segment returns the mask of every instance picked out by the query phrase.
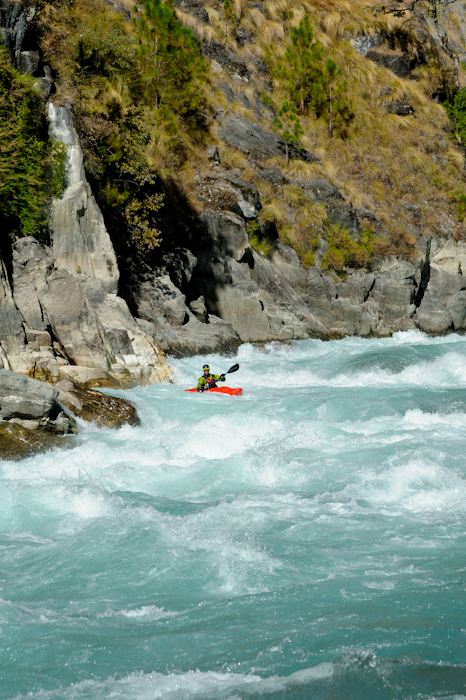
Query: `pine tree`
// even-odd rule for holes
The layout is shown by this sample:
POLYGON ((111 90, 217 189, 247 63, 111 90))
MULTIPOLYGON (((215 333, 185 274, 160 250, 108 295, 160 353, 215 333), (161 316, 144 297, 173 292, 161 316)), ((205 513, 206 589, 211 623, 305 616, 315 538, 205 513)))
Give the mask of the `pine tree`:
POLYGON ((289 102, 284 102, 273 122, 273 127, 275 131, 281 131, 281 135, 286 147, 286 162, 289 163, 289 145, 299 147, 300 138, 304 133, 301 122, 297 114, 297 111, 294 105, 289 102))
POLYGON ((193 32, 180 24, 173 9, 159 0, 143 0, 144 13, 137 22, 140 40, 140 57, 144 65, 144 74, 148 91, 152 97, 154 106, 158 108, 162 105, 185 118, 197 118, 204 103, 204 98, 199 86, 200 82, 207 74, 208 64, 200 54, 200 45, 193 32))
POLYGON ((328 118, 329 130, 330 137, 335 129, 344 133, 354 115, 352 109, 351 102, 347 100, 347 82, 343 79, 343 73, 335 61, 329 59, 324 63, 325 49, 318 41, 314 41, 314 35, 309 15, 305 15, 298 26, 292 29, 290 35, 291 42, 286 49, 284 58, 277 63, 275 72, 297 113, 302 114, 313 114, 318 118, 328 118))

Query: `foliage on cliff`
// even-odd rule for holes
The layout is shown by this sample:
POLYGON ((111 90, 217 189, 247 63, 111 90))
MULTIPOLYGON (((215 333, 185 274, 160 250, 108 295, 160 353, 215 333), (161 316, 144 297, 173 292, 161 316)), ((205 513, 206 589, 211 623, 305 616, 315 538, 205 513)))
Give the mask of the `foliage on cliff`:
POLYGON ((356 36, 373 37, 391 55, 419 56, 419 41, 412 29, 392 14, 375 14, 364 0, 266 0, 261 7, 236 0, 220 5, 212 0, 202 2, 209 15, 208 24, 162 0, 145 0, 141 5, 129 0, 119 0, 132 16, 129 20, 100 0, 76 0, 66 3, 41 0, 41 50, 56 73, 57 101, 72 102, 85 155, 86 168, 116 243, 127 230, 129 239, 145 249, 159 245, 169 211, 167 182, 174 182, 195 210, 204 207, 197 183, 211 170, 205 158, 205 146, 217 141, 224 169, 237 169, 243 178, 258 185, 264 207, 262 216, 275 220, 282 240, 294 247, 305 264, 317 263, 336 271, 346 266, 369 266, 381 255, 413 256, 420 235, 461 237, 465 231, 457 205, 466 199, 466 187, 463 181, 463 153, 451 136, 447 111, 433 98, 448 91, 449 72, 425 50, 427 61, 419 60, 407 80, 359 53, 348 39, 356 36), (256 160, 220 141, 214 114, 221 109, 224 114, 245 118, 272 132, 274 122, 284 139, 317 155, 321 164, 275 157, 256 160), (321 178, 341 188, 348 205, 373 211, 378 220, 365 223, 359 236, 330 225, 324 204, 315 204, 296 184, 321 178), (244 61, 250 76, 246 79, 214 61, 212 71, 201 53, 201 46, 214 38, 244 61), (260 176, 260 168, 280 169, 287 183, 279 188, 260 176), (412 105, 413 117, 393 114, 392 104, 412 105), (225 97, 228 87, 237 99, 225 97))
POLYGON ((64 155, 61 148, 49 140, 44 112, 44 104, 36 84, 30 76, 21 74, 12 67, 9 57, 4 48, 0 45, 0 229, 3 235, 17 236, 24 235, 40 235, 47 225, 47 210, 52 197, 60 193, 63 176, 64 155))
POLYGON ((50 62, 56 72, 57 100, 73 103, 76 125, 83 148, 86 169, 117 246, 130 242, 142 250, 149 250, 160 244, 160 218, 163 214, 164 193, 163 178, 186 158, 202 119, 202 110, 205 104, 201 81, 206 79, 208 64, 200 54, 198 41, 192 32, 181 25, 171 7, 158 0, 145 0, 131 23, 112 11, 100 0, 76 0, 69 6, 44 2, 40 13, 41 47, 46 61, 50 62))

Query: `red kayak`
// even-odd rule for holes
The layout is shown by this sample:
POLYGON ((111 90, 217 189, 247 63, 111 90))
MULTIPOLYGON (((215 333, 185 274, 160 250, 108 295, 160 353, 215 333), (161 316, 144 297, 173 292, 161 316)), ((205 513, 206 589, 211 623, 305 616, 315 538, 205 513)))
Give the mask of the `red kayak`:
MULTIPOLYGON (((211 393, 213 392, 225 394, 233 396, 239 396, 242 392, 242 388, 217 387, 209 389, 201 393, 211 393)), ((197 392, 197 387, 192 389, 184 390, 190 392, 197 392)))

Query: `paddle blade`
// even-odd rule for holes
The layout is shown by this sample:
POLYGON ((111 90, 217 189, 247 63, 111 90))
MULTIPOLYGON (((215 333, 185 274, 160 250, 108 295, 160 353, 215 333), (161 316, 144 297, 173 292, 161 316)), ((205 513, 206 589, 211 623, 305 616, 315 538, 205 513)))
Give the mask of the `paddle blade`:
POLYGON ((236 364, 232 366, 225 374, 230 373, 236 372, 239 368, 239 364, 236 364))

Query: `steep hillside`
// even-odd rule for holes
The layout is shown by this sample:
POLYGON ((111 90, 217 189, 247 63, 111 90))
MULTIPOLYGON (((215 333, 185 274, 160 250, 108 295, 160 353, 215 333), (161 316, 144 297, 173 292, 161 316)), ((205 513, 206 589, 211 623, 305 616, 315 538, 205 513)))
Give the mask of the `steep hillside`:
POLYGON ((125 2, 97 0, 41 0, 36 6, 2 0, 0 22, 8 53, 2 54, 2 108, 9 126, 1 136, 11 159, 23 163, 27 145, 30 166, 19 180, 8 176, 10 200, 3 195, 4 226, 2 287, 9 320, 1 340, 6 364, 51 381, 76 374, 73 365, 86 367, 86 381, 105 381, 125 386, 167 375, 152 356, 155 347, 178 355, 234 348, 240 341, 387 334, 416 327, 437 333, 466 327, 466 245, 463 241, 466 194, 462 140, 466 135, 463 57, 465 15, 462 3, 440 3, 416 2, 412 14, 387 13, 384 3, 346 2, 200 2, 196 0, 125 2), (59 295, 70 289, 69 301, 83 327, 77 340, 59 295), (52 359, 33 355, 46 333, 52 359), (27 293, 31 268, 39 268, 32 296, 27 293), (23 206, 12 216, 7 204, 17 201, 23 206))

